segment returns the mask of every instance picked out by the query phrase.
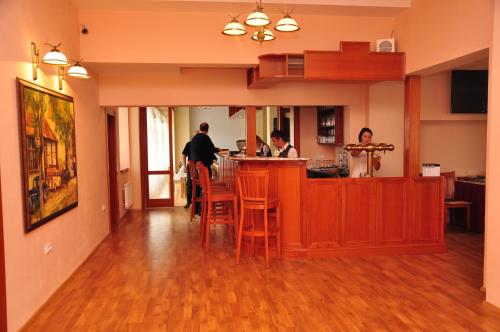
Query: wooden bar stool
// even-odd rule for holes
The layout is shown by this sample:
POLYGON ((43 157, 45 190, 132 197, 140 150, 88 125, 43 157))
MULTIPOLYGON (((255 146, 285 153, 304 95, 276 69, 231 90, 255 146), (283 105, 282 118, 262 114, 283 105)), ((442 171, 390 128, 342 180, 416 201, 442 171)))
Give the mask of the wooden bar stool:
POLYGON ((273 235, 276 239, 276 244, 278 255, 281 259, 280 222, 280 202, 277 198, 269 199, 269 173, 266 169, 265 171, 237 171, 237 178, 240 201, 240 216, 237 246, 236 261, 238 265, 240 256, 242 236, 247 236, 251 237, 252 249, 253 254, 255 254, 255 237, 264 237, 265 251, 265 265, 269 268, 269 237, 273 235), (257 209, 263 211, 264 219, 263 230, 256 230, 253 214, 257 209), (250 221, 250 225, 245 225, 245 214, 246 210, 250 210, 251 216, 250 221), (275 216, 276 220, 275 226, 271 228, 268 221, 268 216, 275 216), (270 212, 275 209, 275 213, 270 212))
MULTIPOLYGON (((191 210, 190 221, 192 222, 194 218, 195 213, 196 205, 197 202, 201 202, 201 197, 197 197, 196 192, 198 187, 201 187, 199 176, 197 169, 195 165, 195 161, 189 160, 189 170, 192 181, 192 189, 191 210)), ((223 189, 226 187, 224 183, 223 182, 219 182, 211 181, 211 183, 218 189, 216 190, 223 189)))
POLYGON ((233 192, 227 189, 218 187, 210 182, 208 168, 199 162, 196 166, 199 175, 199 179, 202 189, 201 204, 202 202, 202 212, 200 225, 201 239, 204 246, 205 252, 208 252, 210 244, 210 226, 223 224, 228 226, 227 227, 230 238, 236 232, 236 219, 238 214, 237 209, 237 195, 233 192))

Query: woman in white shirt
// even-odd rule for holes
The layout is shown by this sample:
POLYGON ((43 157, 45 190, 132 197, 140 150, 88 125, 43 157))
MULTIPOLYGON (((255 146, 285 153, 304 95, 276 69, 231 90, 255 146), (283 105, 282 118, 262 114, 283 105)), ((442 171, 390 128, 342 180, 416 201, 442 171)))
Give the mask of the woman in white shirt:
MULTIPOLYGON (((351 178, 356 178, 363 177, 367 172, 367 151, 351 150, 352 162, 351 178)), ((373 132, 368 128, 362 128, 358 136, 358 139, 361 144, 364 145, 371 143, 373 132)), ((375 153, 373 159, 373 166, 375 170, 379 170, 381 165, 380 161, 381 157, 375 153)))

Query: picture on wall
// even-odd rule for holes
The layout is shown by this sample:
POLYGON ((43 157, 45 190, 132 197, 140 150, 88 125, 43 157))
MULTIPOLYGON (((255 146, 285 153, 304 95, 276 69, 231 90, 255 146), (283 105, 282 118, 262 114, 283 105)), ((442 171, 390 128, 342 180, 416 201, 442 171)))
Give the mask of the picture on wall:
POLYGON ((78 205, 77 169, 76 156, 75 127, 75 115, 73 98, 20 79, 17 79, 19 113, 20 117, 20 136, 25 232, 28 232, 44 224, 78 205))

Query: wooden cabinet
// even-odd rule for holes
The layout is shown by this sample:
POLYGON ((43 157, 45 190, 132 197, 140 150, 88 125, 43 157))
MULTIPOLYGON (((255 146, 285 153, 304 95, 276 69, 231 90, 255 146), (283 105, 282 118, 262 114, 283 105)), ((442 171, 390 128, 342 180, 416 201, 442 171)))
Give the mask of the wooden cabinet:
POLYGON ((471 208, 471 230, 474 232, 484 233, 485 217, 485 184, 463 181, 455 181, 455 199, 460 200, 467 201, 472 203, 471 208))
POLYGON ((344 145, 343 118, 343 106, 323 106, 317 108, 317 143, 319 144, 344 145))

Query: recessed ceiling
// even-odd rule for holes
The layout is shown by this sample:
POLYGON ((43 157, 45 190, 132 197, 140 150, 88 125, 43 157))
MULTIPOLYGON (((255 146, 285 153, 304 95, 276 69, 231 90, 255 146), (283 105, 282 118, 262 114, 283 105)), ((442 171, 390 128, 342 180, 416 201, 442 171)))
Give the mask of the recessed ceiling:
MULTIPOLYGON (((410 8, 411 0, 285 0, 264 0, 262 3, 266 11, 272 13, 281 13, 288 10, 293 9, 295 14, 323 14, 357 16, 366 16, 393 17, 400 13, 406 9, 410 8)), ((73 4, 79 9, 86 10, 119 10, 154 11, 163 10, 167 11, 198 12, 242 13, 252 11, 255 7, 255 0, 241 0, 237 1, 221 0, 217 1, 209 0, 178 0, 174 1, 164 0, 72 0, 73 4)))

